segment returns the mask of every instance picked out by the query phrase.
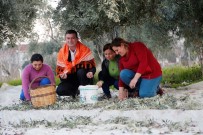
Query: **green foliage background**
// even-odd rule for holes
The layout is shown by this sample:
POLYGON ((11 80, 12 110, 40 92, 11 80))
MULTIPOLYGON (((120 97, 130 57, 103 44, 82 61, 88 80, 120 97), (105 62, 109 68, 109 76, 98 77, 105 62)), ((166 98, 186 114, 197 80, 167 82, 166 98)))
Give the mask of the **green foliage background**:
POLYGON ((5 44, 6 42, 7 46, 11 47, 15 46, 16 42, 22 38, 29 37, 31 34, 34 22, 33 24, 33 22, 37 16, 37 12, 39 7, 42 5, 43 1, 41 0, 34 0, 36 1, 30 0, 0 0, 0 45, 0 49, 2 46, 4 42, 5 44))
MULTIPOLYGON (((170 87, 177 88, 175 87, 185 86, 196 82, 201 81, 203 80, 201 70, 202 69, 198 66, 188 67, 180 66, 177 66, 173 67, 163 68, 163 78, 161 84, 164 87, 170 87)), ((21 85, 21 80, 11 80, 13 81, 10 81, 7 83, 13 86, 21 85)), ((97 71, 94 77, 94 83, 95 85, 98 80, 98 71, 97 71)), ((60 82, 60 79, 57 77, 55 77, 56 83, 57 86, 60 82)), ((0 87, 2 85, 1 81, 0 83, 0 87)))
MULTIPOLYGON (((6 43, 8 47, 13 47, 16 41, 21 41, 27 37, 36 37, 30 44, 29 52, 30 56, 34 53, 39 53, 43 54, 45 61, 51 65, 53 70, 55 69, 56 55, 62 44, 61 33, 65 33, 66 29, 74 29, 78 31, 83 41, 84 41, 91 47, 95 54, 97 59, 102 60, 103 51, 102 50, 104 44, 112 41, 112 39, 119 36, 129 41, 133 41, 138 40, 144 42, 153 52, 158 59, 163 59, 167 58, 171 61, 175 61, 177 55, 173 50, 173 46, 178 47, 174 40, 184 39, 184 51, 189 50, 191 55, 194 59, 199 58, 199 64, 201 73, 199 73, 199 67, 190 69, 180 68, 174 68, 173 71, 169 71, 169 69, 163 70, 164 74, 163 81, 166 84, 182 83, 181 81, 188 79, 188 83, 192 82, 196 80, 200 80, 203 72, 203 0, 193 1, 195 0, 142 0, 127 0, 129 1, 117 0, 110 1, 104 0, 60 0, 55 10, 47 6, 47 1, 37 0, 33 1, 23 0, 0 0, 0 48, 2 48, 3 43, 6 43), (52 32, 49 36, 51 39, 42 43, 38 41, 37 36, 31 32, 37 17, 45 19, 44 22, 52 32), (58 31, 53 31, 55 27, 58 31)), ((23 68, 29 61, 25 61, 25 62, 22 66, 23 68)), ((181 57, 186 58, 188 54, 181 57)))
POLYGON ((199 66, 188 67, 180 66, 177 66, 173 67, 163 68, 163 76, 162 85, 166 87, 176 87, 180 86, 189 85, 189 84, 203 80, 202 76, 201 67, 199 66))

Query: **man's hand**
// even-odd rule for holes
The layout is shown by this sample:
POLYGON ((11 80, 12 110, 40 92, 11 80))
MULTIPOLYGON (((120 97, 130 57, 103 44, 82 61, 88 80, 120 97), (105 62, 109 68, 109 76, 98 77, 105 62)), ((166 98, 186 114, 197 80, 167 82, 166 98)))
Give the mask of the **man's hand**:
POLYGON ((94 76, 92 72, 89 72, 86 74, 87 78, 93 78, 93 76, 94 76))
POLYGON ((65 73, 61 74, 60 73, 60 77, 63 79, 66 79, 67 78, 67 74, 65 73))

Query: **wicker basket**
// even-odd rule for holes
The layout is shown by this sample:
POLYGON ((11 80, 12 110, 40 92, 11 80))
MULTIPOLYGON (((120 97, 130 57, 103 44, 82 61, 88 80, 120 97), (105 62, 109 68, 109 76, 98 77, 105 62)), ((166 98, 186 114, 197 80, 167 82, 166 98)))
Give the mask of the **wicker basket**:
POLYGON ((33 83, 36 79, 42 78, 46 78, 50 79, 48 77, 44 76, 40 77, 36 77, 35 79, 33 79, 29 86, 30 93, 31 99, 31 101, 34 107, 39 108, 37 107, 42 107, 53 104, 56 102, 56 94, 55 85, 50 84, 42 86, 40 86, 36 88, 32 89, 31 87, 33 83))

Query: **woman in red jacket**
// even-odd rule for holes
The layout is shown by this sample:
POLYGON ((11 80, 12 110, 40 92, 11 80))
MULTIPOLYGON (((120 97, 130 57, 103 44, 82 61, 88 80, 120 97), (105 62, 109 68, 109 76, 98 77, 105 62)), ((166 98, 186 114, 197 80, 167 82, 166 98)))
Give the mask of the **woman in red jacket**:
POLYGON ((126 98, 126 92, 125 88, 127 88, 127 87, 132 90, 136 90, 136 88, 139 92, 139 97, 143 98, 146 97, 152 97, 156 95, 159 90, 159 86, 162 78, 162 73, 160 65, 152 53, 143 43, 139 42, 134 42, 132 43, 128 42, 121 38, 115 38, 112 42, 112 47, 115 52, 121 56, 119 63, 120 74, 119 83, 119 99, 122 100, 126 98))

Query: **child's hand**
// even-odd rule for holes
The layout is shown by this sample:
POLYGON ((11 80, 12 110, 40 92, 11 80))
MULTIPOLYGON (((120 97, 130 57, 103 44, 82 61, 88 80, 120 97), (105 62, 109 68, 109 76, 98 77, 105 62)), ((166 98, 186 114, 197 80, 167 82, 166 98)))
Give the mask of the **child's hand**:
POLYGON ((98 81, 96 84, 99 88, 102 87, 103 83, 103 81, 98 81))

